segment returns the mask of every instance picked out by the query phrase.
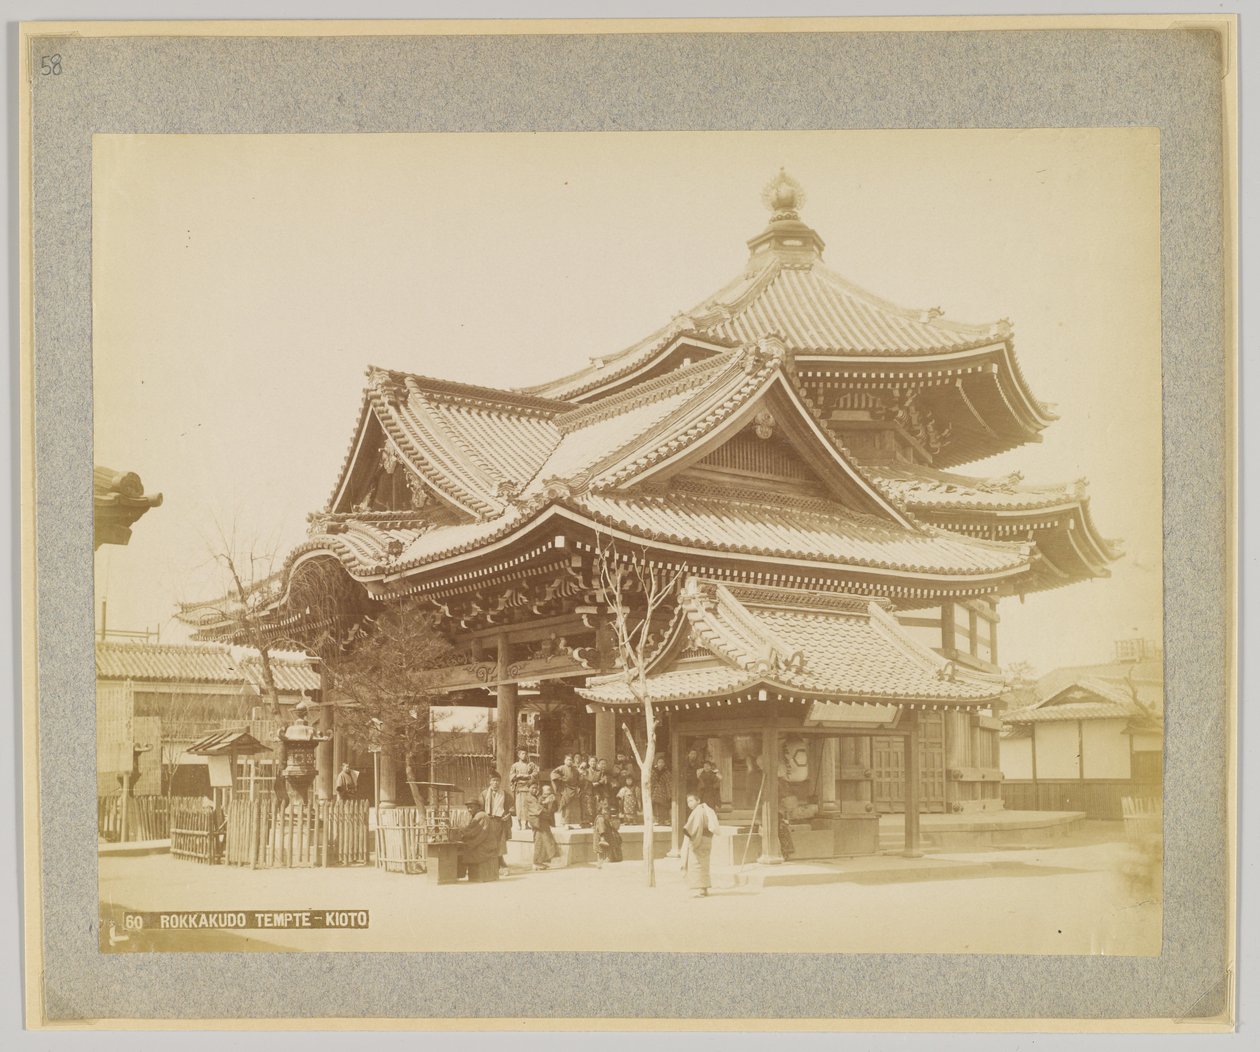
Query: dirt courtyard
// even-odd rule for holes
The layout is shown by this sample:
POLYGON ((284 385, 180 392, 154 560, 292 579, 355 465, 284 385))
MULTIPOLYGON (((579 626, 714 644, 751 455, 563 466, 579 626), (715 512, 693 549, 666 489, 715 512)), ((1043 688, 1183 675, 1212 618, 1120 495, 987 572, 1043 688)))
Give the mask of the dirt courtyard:
POLYGON ((572 950, 673 952, 970 953, 1158 955, 1163 921, 1159 889, 1135 885, 1120 872, 1131 848, 1112 828, 1091 822, 1080 835, 1035 846, 968 852, 933 852, 917 860, 889 854, 853 859, 714 871, 715 888, 706 900, 690 897, 676 858, 657 862, 657 887, 646 888, 641 861, 536 872, 519 866, 498 882, 436 886, 421 876, 406 876, 369 868, 256 870, 202 865, 162 855, 100 858, 102 948, 119 952, 153 950, 488 951, 572 950), (125 932, 124 910, 369 910, 369 927, 361 930, 252 930, 236 932, 125 932))

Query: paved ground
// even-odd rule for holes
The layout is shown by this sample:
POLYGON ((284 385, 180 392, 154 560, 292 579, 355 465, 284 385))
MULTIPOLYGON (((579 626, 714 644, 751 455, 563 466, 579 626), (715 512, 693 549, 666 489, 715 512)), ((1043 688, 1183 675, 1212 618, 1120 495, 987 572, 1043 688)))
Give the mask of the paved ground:
POLYGON ((1031 953, 1157 955, 1163 918, 1157 891, 1136 887, 1120 873, 1132 850, 1113 828, 1090 823, 1083 834, 1041 846, 930 854, 918 860, 886 855, 834 862, 755 866, 714 875, 718 886, 707 900, 690 898, 676 859, 657 862, 657 888, 646 888, 640 862, 539 872, 520 869, 496 883, 437 886, 413 877, 370 869, 250 870, 177 861, 168 855, 101 858, 102 946, 121 951, 153 949, 241 950, 544 950, 1031 953), (300 909, 369 909, 368 930, 135 933, 123 940, 122 911, 300 909), (116 924, 112 948, 107 935, 111 918, 116 924))

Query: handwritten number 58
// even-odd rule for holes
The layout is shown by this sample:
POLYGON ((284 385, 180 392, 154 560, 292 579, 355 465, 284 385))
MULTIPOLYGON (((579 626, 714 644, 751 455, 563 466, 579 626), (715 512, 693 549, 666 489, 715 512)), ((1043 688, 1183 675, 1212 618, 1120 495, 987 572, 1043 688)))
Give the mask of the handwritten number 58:
POLYGON ((60 75, 62 72, 62 60, 60 54, 55 54, 50 56, 42 56, 40 61, 41 71, 41 75, 60 75))

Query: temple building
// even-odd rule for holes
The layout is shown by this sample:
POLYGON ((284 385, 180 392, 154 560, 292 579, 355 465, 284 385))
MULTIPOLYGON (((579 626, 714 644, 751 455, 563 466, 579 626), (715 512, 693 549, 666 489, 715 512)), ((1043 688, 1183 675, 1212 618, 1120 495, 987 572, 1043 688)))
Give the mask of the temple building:
MULTIPOLYGON (((1000 809, 998 628, 1000 601, 1106 574, 1119 549, 1094 529, 1084 482, 1033 486, 1017 475, 989 479, 957 472, 967 464, 1039 439, 1055 415, 1029 391, 1017 362, 1011 323, 965 324, 933 309, 905 309, 863 290, 824 266, 824 239, 800 218, 800 186, 782 172, 763 193, 771 216, 736 280, 640 342, 526 391, 492 389, 372 367, 351 441, 327 503, 271 588, 269 607, 279 633, 312 616, 306 597, 333 573, 342 602, 365 614, 394 599, 436 614, 465 660, 439 674, 452 703, 494 706, 497 764, 503 771, 524 742, 546 770, 566 752, 625 753, 624 734, 643 735, 643 701, 631 689, 613 632, 606 569, 650 564, 675 586, 650 622, 642 676, 674 771, 674 839, 693 758, 708 756, 722 775, 720 812, 727 823, 759 828, 762 860, 777 860, 779 816, 805 821, 840 855, 873 850, 870 825, 879 813, 906 811, 906 849, 916 850, 919 812, 1000 809)), ((232 621, 195 603, 180 613, 206 639, 232 636, 232 621)), ((623 604, 641 602, 631 573, 623 604)))

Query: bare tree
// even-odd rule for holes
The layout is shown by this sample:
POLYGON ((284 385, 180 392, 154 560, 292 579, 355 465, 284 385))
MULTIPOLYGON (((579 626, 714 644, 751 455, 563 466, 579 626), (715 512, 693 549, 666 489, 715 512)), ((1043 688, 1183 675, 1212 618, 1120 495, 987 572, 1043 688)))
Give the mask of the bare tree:
POLYGON ((643 807, 643 854, 646 884, 655 887, 654 849, 655 845, 655 819, 651 789, 652 770, 655 762, 657 721, 647 683, 648 665, 652 656, 654 622, 676 592, 684 569, 671 570, 651 561, 645 549, 627 553, 618 552, 615 543, 601 540, 598 545, 596 563, 601 599, 609 608, 619 670, 630 692, 642 710, 646 729, 645 745, 642 752, 625 724, 623 730, 640 771, 640 783, 643 807))
POLYGON ((210 556, 222 574, 224 588, 220 600, 203 605, 207 611, 215 613, 220 624, 231 624, 231 638, 259 652, 261 693, 269 702, 273 716, 281 716, 280 698, 273 674, 271 654, 277 647, 276 631, 268 611, 273 603, 280 574, 276 573, 279 546, 241 538, 235 529, 227 531, 215 520, 216 537, 207 543, 210 556))
POLYGON ((446 700, 434 671, 455 662, 457 653, 439 630, 434 614, 402 600, 388 600, 376 615, 366 618, 362 629, 351 642, 323 652, 322 668, 325 688, 349 699, 349 704, 339 709, 338 720, 351 744, 357 748, 377 747, 402 761, 408 783, 422 781, 423 772, 443 757, 434 748, 430 709, 446 700))

